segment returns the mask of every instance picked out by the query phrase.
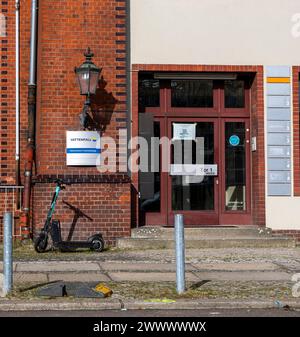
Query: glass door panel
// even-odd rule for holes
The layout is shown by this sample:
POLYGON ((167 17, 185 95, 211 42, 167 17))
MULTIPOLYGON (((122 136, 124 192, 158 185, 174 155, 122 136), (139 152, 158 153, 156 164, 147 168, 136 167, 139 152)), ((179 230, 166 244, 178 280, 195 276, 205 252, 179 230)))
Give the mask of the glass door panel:
POLYGON ((141 146, 146 144, 147 148, 140 147, 139 168, 139 223, 142 225, 166 225, 167 199, 167 172, 163 172, 161 169, 161 164, 162 152, 160 144, 160 140, 162 137, 166 137, 166 124, 164 119, 157 118, 153 118, 153 115, 149 113, 140 113, 139 118, 139 135, 143 140, 140 145, 141 146))
POLYGON ((172 211, 209 211, 214 210, 215 205, 214 176, 200 175, 192 172, 199 165, 211 165, 215 164, 214 137, 214 122, 188 122, 190 123, 172 122, 172 134, 171 165, 183 167, 182 174, 171 175, 171 199, 172 211), (184 174, 186 169, 192 170, 189 175, 184 174))
MULTIPOLYGON (((148 152, 148 170, 139 173, 139 180, 140 202, 140 211, 145 212, 160 212, 161 208, 161 191, 160 156, 160 147, 155 148, 153 145, 148 152), (158 153, 151 153, 155 151, 158 153), (157 162, 156 164, 155 159, 157 162)), ((150 120, 146 127, 142 129, 140 126, 140 137, 144 137, 148 144, 149 147, 153 138, 160 139, 160 123, 157 121, 150 120)))
POLYGON ((246 155, 245 122, 225 122, 225 211, 246 211, 246 155))

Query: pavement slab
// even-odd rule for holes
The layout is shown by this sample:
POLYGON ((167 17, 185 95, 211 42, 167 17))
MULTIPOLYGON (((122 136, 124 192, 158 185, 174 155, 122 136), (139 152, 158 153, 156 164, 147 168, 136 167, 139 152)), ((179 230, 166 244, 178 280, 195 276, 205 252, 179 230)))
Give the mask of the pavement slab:
MULTIPOLYGON (((2 274, 3 270, 3 262, 0 262, 0 271, 2 274)), ((16 269, 17 263, 15 262, 13 262, 13 271, 17 270, 16 269)))
POLYGON ((13 279, 14 283, 23 283, 34 282, 43 283, 48 281, 48 278, 47 274, 43 273, 16 273, 13 275, 13 279))
POLYGON ((201 263, 203 264, 198 263, 191 265, 193 266, 199 270, 207 270, 234 271, 272 271, 280 269, 281 267, 275 264, 268 262, 261 262, 257 263, 249 262, 242 262, 232 263, 228 262, 226 263, 201 263))
MULTIPOLYGON (((175 282, 176 280, 176 273, 166 272, 158 273, 160 272, 133 272, 135 273, 129 272, 109 272, 108 274, 112 281, 134 281, 139 282, 137 281, 148 282, 166 282, 171 281, 175 282)), ((193 282, 200 281, 198 277, 192 273, 188 272, 187 274, 186 272, 186 280, 189 281, 195 281, 193 282)))
MULTIPOLYGON (((200 263, 193 264, 189 263, 186 263, 185 266, 186 271, 197 271, 202 270, 213 271, 273 271, 281 269, 279 265, 267 262, 253 263, 241 263, 200 263)), ((114 262, 101 262, 100 265, 102 270, 111 271, 132 271, 130 272, 139 271, 152 272, 156 271, 161 272, 176 272, 176 267, 175 263, 128 263, 124 262, 120 263, 114 262)))
POLYGON ((52 273, 47 275, 50 282, 55 281, 76 282, 99 282, 110 281, 110 278, 106 275, 102 273, 52 273))
POLYGON ((256 271, 234 271, 230 272, 226 271, 214 271, 210 272, 204 271, 195 272, 199 279, 208 280, 217 280, 240 281, 291 281, 291 273, 281 272, 256 271))
MULTIPOLYGON (((162 272, 175 272, 176 270, 176 265, 173 263, 136 263, 118 262, 120 263, 114 262, 100 262, 100 267, 101 265, 102 270, 105 270, 109 272, 112 271, 132 271, 132 272, 136 271, 155 272, 153 271, 162 272)), ((187 263, 185 266, 186 270, 186 271, 190 271, 195 270, 195 267, 187 263)))
MULTIPOLYGON (((186 281, 213 280, 219 280, 242 281, 291 281, 291 274, 284 272, 276 272, 244 271, 240 272, 236 271, 231 272, 229 271, 211 271, 213 272, 205 271, 199 271, 195 272, 186 272, 186 281)), ((142 281, 146 282, 153 281, 161 282, 166 281, 176 281, 176 273, 168 272, 135 272, 125 271, 123 272, 108 272, 109 277, 114 281, 142 281)))
POLYGON ((18 262, 16 268, 16 272, 53 272, 84 271, 100 271, 100 267, 99 267, 98 263, 88 262, 86 261, 82 262, 76 261, 72 262, 72 261, 65 262, 61 261, 52 262, 42 261, 37 262, 18 262))

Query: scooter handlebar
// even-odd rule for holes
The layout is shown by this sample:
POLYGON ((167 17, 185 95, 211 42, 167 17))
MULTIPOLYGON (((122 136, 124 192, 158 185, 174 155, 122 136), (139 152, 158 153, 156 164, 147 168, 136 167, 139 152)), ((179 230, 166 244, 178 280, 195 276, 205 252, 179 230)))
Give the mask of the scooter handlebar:
POLYGON ((63 190, 65 188, 66 187, 62 185, 71 185, 70 183, 63 180, 63 179, 56 178, 54 179, 50 179, 50 181, 54 182, 56 184, 61 186, 63 190))
POLYGON ((63 199, 62 202, 67 206, 64 206, 72 210, 80 217, 84 217, 88 219, 89 221, 93 221, 93 219, 91 218, 86 214, 78 208, 72 205, 63 199))

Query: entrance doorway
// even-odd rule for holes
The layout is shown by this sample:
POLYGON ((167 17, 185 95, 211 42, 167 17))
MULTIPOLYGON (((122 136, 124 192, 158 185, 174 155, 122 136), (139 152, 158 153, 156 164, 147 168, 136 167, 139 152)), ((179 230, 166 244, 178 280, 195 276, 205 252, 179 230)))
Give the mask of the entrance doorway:
POLYGON ((248 79, 238 77, 234 80, 157 80, 148 75, 140 78, 140 91, 139 136, 144 137, 150 145, 152 138, 169 140, 169 151, 165 151, 162 141, 156 148, 151 145, 148 157, 150 163, 156 160, 156 165, 159 169, 155 172, 139 172, 139 214, 140 224, 151 225, 174 226, 174 215, 178 213, 184 214, 185 224, 189 226, 210 225, 234 225, 251 224, 251 188, 250 125, 249 97, 250 87, 248 79), (169 170, 162 169, 167 157, 169 170))

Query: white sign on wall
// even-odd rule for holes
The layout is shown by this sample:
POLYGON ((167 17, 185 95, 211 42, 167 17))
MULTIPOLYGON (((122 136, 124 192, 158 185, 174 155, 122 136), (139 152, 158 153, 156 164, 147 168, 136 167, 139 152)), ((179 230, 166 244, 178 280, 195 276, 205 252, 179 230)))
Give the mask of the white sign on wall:
POLYGON ((96 162, 101 150, 100 149, 100 134, 96 131, 66 131, 66 146, 67 166, 96 166, 96 162))
POLYGON ((218 168, 216 164, 171 164, 170 171, 170 175, 178 175, 183 176, 181 175, 188 176, 217 176, 218 174, 218 168))
POLYGON ((196 123, 183 123, 185 124, 179 123, 173 123, 173 140, 195 140, 196 134, 196 123))

